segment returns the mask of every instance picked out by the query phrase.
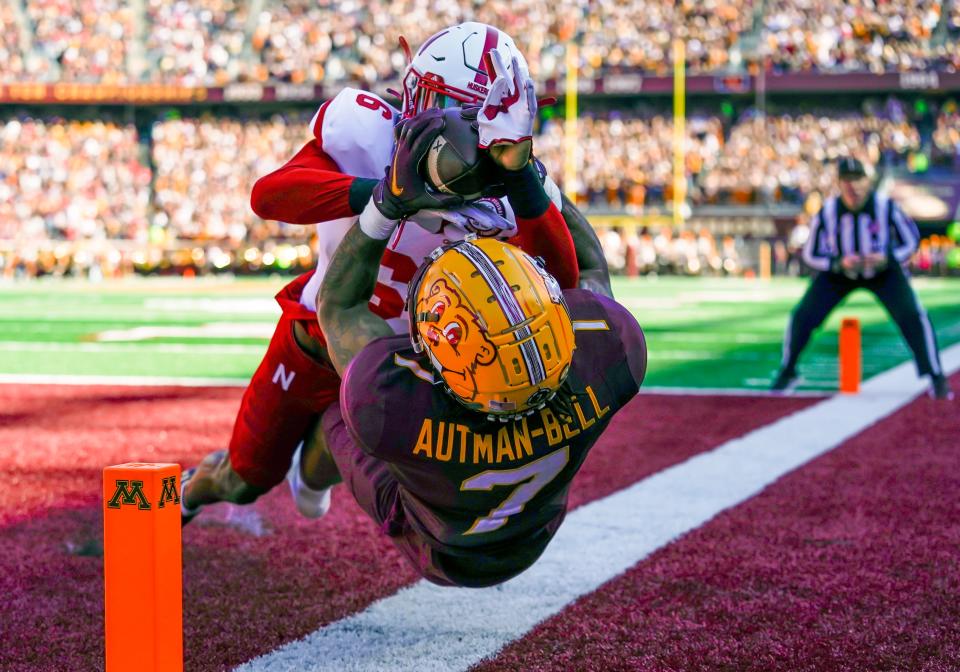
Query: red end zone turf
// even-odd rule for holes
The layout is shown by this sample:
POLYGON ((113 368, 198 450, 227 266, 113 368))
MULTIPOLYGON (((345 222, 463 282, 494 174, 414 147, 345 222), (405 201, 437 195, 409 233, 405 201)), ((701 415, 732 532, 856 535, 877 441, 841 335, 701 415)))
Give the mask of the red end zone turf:
POLYGON ((581 599, 475 670, 585 671, 646 670, 830 671, 835 670, 960 670, 960 402, 935 402, 923 397, 768 488, 764 492, 659 551, 601 589, 581 599))
MULTIPOLYGON (((0 670, 102 669, 102 560, 97 554, 101 530, 99 494, 100 470, 106 464, 137 460, 193 462, 208 451, 225 446, 242 391, 238 389, 0 386, 0 442, 9 448, 0 455, 0 590, 5 597, 0 670)), ((210 509, 184 532, 184 606, 186 670, 223 670, 361 609, 417 579, 399 555, 340 489, 335 490, 332 512, 319 522, 297 518, 283 485, 252 507, 210 509)), ((815 402, 809 399, 643 396, 618 415, 575 481, 570 503, 575 506, 604 496, 660 470, 815 402)))

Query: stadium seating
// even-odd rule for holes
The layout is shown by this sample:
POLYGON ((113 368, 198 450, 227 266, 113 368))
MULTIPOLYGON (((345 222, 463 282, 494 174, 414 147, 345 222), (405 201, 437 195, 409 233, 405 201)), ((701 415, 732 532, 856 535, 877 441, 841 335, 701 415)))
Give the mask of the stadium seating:
POLYGON ((646 73, 667 74, 671 66, 670 43, 678 25, 687 44, 687 63, 692 74, 737 70, 764 59, 776 70, 869 71, 873 72, 936 69, 955 71, 960 67, 960 49, 956 48, 960 17, 957 0, 913 0, 905 4, 863 2, 839 3, 822 0, 714 0, 665 3, 643 0, 627 3, 606 0, 585 4, 571 0, 493 0, 481 3, 430 3, 425 0, 325 0, 317 3, 304 0, 201 0, 197 2, 149 0, 13 0, 0 8, 0 73, 6 81, 53 81, 122 83, 138 81, 217 86, 240 81, 370 83, 396 80, 406 63, 397 41, 402 34, 415 46, 443 26, 469 19, 494 23, 513 35, 527 56, 534 76, 541 80, 563 75, 566 42, 580 40, 580 68, 587 77, 608 69, 637 69, 646 73))
POLYGON ((938 66, 958 66, 958 55, 933 44, 932 36, 940 22, 944 4, 938 0, 913 0, 903 3, 885 3, 863 2, 837 3, 830 0, 775 0, 767 4, 764 22, 766 43, 769 57, 778 68, 789 70, 809 69, 858 71, 923 70, 938 66))
POLYGON ((952 164, 960 169, 960 112, 955 104, 949 106, 938 116, 935 129, 932 138, 936 155, 943 158, 943 163, 952 164))
POLYGON ((26 118, 3 120, 0 130, 0 239, 27 246, 46 241, 74 241, 88 239, 113 239, 145 241, 151 172, 140 162, 138 137, 134 127, 111 122, 89 122, 26 118))
POLYGON ((32 52, 27 54, 28 61, 34 65, 29 73, 43 80, 55 80, 67 82, 93 82, 107 84, 125 83, 128 79, 127 63, 129 47, 133 42, 133 7, 123 0, 30 0, 25 3, 25 17, 27 31, 32 37, 32 52))
MULTIPOLYGON (((209 116, 194 118, 162 118, 153 123, 148 137, 140 137, 134 125, 114 120, 91 122, 15 115, 0 121, 0 242, 5 250, 49 248, 108 240, 167 249, 216 247, 225 265, 240 264, 247 248, 255 258, 269 245, 301 245, 309 240, 312 228, 262 221, 249 208, 249 189, 256 178, 278 167, 300 147, 310 113, 306 112, 250 120, 209 116)), ((854 154, 874 163, 903 164, 922 144, 920 131, 894 100, 883 109, 867 113, 775 114, 762 118, 748 113, 732 124, 717 115, 692 114, 688 120, 685 153, 689 200, 695 205, 736 205, 816 202, 834 188, 830 161, 840 154, 854 154)), ((573 186, 578 203, 589 211, 609 211, 640 215, 672 201, 672 120, 665 116, 609 113, 583 116, 580 121, 577 183, 573 186)), ((667 272, 733 272, 742 266, 732 250, 700 233, 694 243, 660 232, 648 242, 639 233, 624 234, 622 245, 608 245, 615 268, 623 268, 625 250, 631 246, 640 270, 667 272)), ((929 138, 934 159, 952 165, 960 164, 960 115, 955 104, 947 103, 938 113, 929 138)), ((562 123, 550 119, 541 128, 534 144, 552 176, 563 186, 562 123)), ((203 263, 217 269, 211 257, 203 263)))
MULTIPOLYGON (((440 27, 468 19, 495 23, 515 36, 539 82, 564 75, 565 44, 576 39, 583 77, 630 70, 664 76, 671 71, 670 44, 679 25, 687 45, 687 66, 692 75, 732 71, 811 72, 952 72, 960 69, 960 0, 912 0, 905 4, 811 0, 682 0, 676 3, 557 0, 432 3, 425 0, 136 0, 13 0, 0 4, 0 81, 221 86, 239 82, 377 86, 396 81, 407 63, 397 41, 402 34, 415 46, 440 27)), ((203 252, 198 269, 257 264, 269 245, 303 246, 311 229, 260 220, 248 208, 252 181, 285 161, 303 142, 309 107, 267 119, 249 117, 242 105, 210 116, 186 118, 140 110, 136 125, 130 116, 98 109, 84 122, 74 108, 10 109, 0 117, 0 273, 9 274, 14 251, 20 261, 54 248, 68 257, 81 248, 95 251, 69 263, 47 259, 46 267, 67 268, 117 257, 97 247, 108 240, 131 265, 130 249, 146 244, 162 252, 140 252, 139 259, 186 249, 186 261, 170 268, 194 264, 194 250, 203 252)), ((951 99, 922 104, 893 98, 854 110, 829 107, 790 114, 690 110, 684 146, 687 200, 694 206, 773 206, 807 210, 832 188, 831 159, 849 153, 885 167, 923 162, 960 169, 960 113, 951 99)), ((588 211, 645 216, 673 203, 673 123, 662 107, 603 112, 584 112, 580 120, 576 184, 563 185, 563 123, 548 110, 535 147, 553 177, 588 211)), ((730 248, 699 233, 693 242, 652 233, 620 233, 621 243, 607 245, 618 268, 628 248, 640 270, 722 272, 741 266, 730 248), (687 249, 698 249, 697 264, 688 263, 687 249)), ((931 269, 947 241, 927 247, 931 269)))
MULTIPOLYGON (((901 163, 909 151, 917 149, 920 143, 917 128, 905 120, 895 121, 875 115, 854 115, 835 112, 818 115, 772 115, 765 118, 746 116, 725 133, 719 116, 693 116, 688 122, 685 154, 691 201, 695 203, 801 203, 809 194, 829 192, 833 187, 830 161, 841 155, 857 155, 873 163, 901 163)), ((609 118, 584 118, 579 122, 580 144, 577 192, 579 202, 589 206, 625 206, 628 212, 639 212, 645 204, 661 204, 672 199, 672 120, 658 116, 629 119, 616 115, 609 118)), ((552 174, 562 183, 562 124, 547 123, 536 147, 552 174)), ((940 136, 944 145, 956 138, 943 121, 940 136)))
POLYGON ((146 17, 149 28, 144 46, 148 62, 156 64, 153 71, 148 71, 145 78, 188 85, 223 84, 238 80, 245 71, 241 56, 246 42, 247 0, 205 0, 200 2, 148 0, 146 4, 146 17))
POLYGON ((152 162, 155 176, 152 225, 155 237, 162 235, 175 239, 228 241, 234 247, 247 240, 262 241, 275 237, 306 239, 310 233, 308 227, 288 226, 282 232, 255 216, 250 207, 250 188, 257 178, 276 169, 300 148, 309 117, 292 115, 263 121, 208 118, 159 121, 152 128, 152 162))

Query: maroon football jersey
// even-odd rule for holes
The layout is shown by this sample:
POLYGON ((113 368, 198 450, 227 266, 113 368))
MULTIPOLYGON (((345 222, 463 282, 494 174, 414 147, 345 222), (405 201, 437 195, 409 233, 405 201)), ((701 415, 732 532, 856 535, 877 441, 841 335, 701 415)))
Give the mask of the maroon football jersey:
POLYGON ((360 351, 345 373, 341 390, 341 408, 350 433, 363 451, 388 463, 399 484, 399 515, 434 548, 445 573, 464 585, 489 585, 519 574, 539 557, 565 517, 570 482, 615 413, 637 393, 645 371, 646 350, 642 331, 633 316, 615 301, 584 290, 568 290, 564 293, 574 325, 576 344, 568 381, 575 396, 566 417, 551 405, 517 421, 501 422, 464 408, 437 383, 428 363, 413 352, 408 336, 379 338, 360 351))

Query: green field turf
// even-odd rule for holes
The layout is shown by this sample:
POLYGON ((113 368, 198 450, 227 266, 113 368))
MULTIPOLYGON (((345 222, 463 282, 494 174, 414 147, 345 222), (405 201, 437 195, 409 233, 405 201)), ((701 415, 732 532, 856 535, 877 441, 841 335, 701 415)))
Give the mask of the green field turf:
MULTIPOLYGON (((110 283, 51 282, 0 284, 0 374, 42 374, 203 377, 229 379, 248 378, 258 363, 280 311, 272 298, 285 281, 278 279, 238 280, 219 279, 169 280, 134 279, 110 283)), ((634 312, 647 335, 649 350, 648 386, 748 388, 767 388, 779 362, 782 334, 789 311, 807 285, 804 279, 780 279, 769 282, 731 279, 669 278, 615 280, 616 297, 634 312)), ((858 316, 863 324, 864 372, 866 378, 909 358, 908 350, 884 312, 868 293, 859 293, 838 310, 806 352, 800 366, 806 389, 835 390, 837 330, 841 317, 858 316)), ((937 330, 942 347, 960 341, 960 281, 916 279, 914 284, 937 330)))

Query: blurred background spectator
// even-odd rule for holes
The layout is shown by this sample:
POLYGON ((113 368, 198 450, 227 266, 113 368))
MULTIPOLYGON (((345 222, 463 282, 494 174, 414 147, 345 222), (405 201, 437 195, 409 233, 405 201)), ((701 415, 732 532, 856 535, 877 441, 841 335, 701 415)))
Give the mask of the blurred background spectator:
POLYGON ((778 70, 837 70, 882 72, 887 71, 924 70, 937 66, 957 68, 960 63, 960 53, 944 44, 935 45, 932 36, 940 21, 944 3, 937 0, 908 0, 898 3, 859 0, 841 3, 830 0, 771 0, 766 5, 764 19, 766 53, 778 70))
POLYGON ((26 244, 47 240, 123 239, 145 241, 150 180, 150 170, 140 162, 138 137, 134 128, 103 121, 74 121, 24 118, 6 120, 0 127, 0 239, 26 244))
POLYGON ((156 79, 194 86, 208 84, 222 85, 240 79, 246 69, 242 60, 244 46, 246 42, 247 0, 146 0, 146 17, 148 28, 144 46, 148 62, 155 65, 146 71, 144 79, 156 79))
MULTIPOLYGON (((10 116, 0 124, 0 246, 8 250, 55 249, 64 241, 72 244, 111 241, 138 270, 155 267, 172 251, 184 249, 199 256, 171 266, 212 270, 278 264, 290 269, 309 253, 312 228, 260 220, 249 208, 249 193, 253 181, 284 163, 303 143, 310 110, 261 119, 208 114, 193 118, 170 112, 154 121, 142 138, 133 124, 115 120, 79 121, 52 117, 10 116), (263 265, 263 256, 278 246, 285 246, 282 255, 272 254, 263 265)), ((694 205, 734 207, 769 204, 789 204, 802 214, 796 229, 774 252, 778 271, 797 272, 799 249, 805 239, 803 213, 812 213, 835 187, 833 161, 840 155, 856 155, 873 164, 900 165, 923 144, 917 124, 902 115, 894 119, 867 112, 759 116, 748 110, 735 123, 725 123, 720 116, 697 115, 688 120, 685 159, 689 201, 694 205)), ((588 213, 619 213, 641 219, 669 210, 672 197, 671 119, 658 115, 632 117, 621 111, 587 115, 580 119, 576 200, 588 213)), ((629 227, 603 229, 600 237, 612 269, 632 273, 737 273, 744 270, 742 237, 724 238, 704 229, 694 232, 629 227)), ((960 145, 960 118, 955 104, 947 102, 932 120, 930 143, 940 155, 956 162, 960 145)), ((544 123, 534 143, 550 174, 562 185, 562 122, 553 118, 544 123)), ((946 236, 922 250, 919 272, 940 272, 951 258, 946 236)), ((98 252, 85 258, 110 257, 98 252)))
MULTIPOLYGON (((688 120, 684 150, 686 170, 689 179, 688 196, 693 203, 734 204, 789 202, 802 203, 812 193, 829 193, 834 187, 833 161, 840 156, 856 156, 872 164, 898 165, 904 163, 909 153, 921 146, 918 128, 905 118, 894 120, 868 114, 834 113, 787 115, 744 115, 726 137, 720 116, 694 116, 688 120)), ((629 118, 618 112, 604 117, 582 117, 578 123, 577 182, 574 186, 578 203, 590 206, 624 207, 628 212, 640 214, 646 204, 661 204, 672 201, 672 119, 665 117, 629 118)), ((563 121, 549 121, 536 140, 537 152, 559 184, 563 182, 563 121)), ((938 127, 938 146, 955 146, 957 114, 942 115, 938 127)))
POLYGON ((302 146, 309 115, 276 116, 266 121, 246 121, 208 116, 197 119, 173 119, 156 122, 152 129, 152 158, 154 173, 151 236, 152 240, 171 239, 219 240, 235 246, 243 242, 282 238, 308 239, 310 227, 265 222, 254 215, 250 207, 250 190, 256 179, 280 167, 302 146))
MULTIPOLYGON (((122 0, 30 0, 25 3, 28 31, 32 34, 33 48, 48 60, 42 66, 36 56, 28 61, 35 65, 29 69, 31 75, 43 80, 55 80, 67 82, 93 82, 105 84, 127 83, 127 45, 133 41, 133 6, 122 0)), ((8 15, 10 19, 16 19, 12 10, 8 15)))
POLYGON ((560 77, 565 73, 565 45, 572 40, 580 41, 579 67, 588 78, 604 70, 633 70, 662 75, 671 72, 671 40, 680 36, 687 41, 687 64, 692 74, 744 70, 751 62, 764 61, 776 70, 867 71, 873 72, 960 68, 956 38, 960 30, 958 0, 910 0, 906 3, 818 0, 682 0, 675 2, 596 0, 471 0, 439 3, 415 0, 7 0, 0 9, 2 24, 0 73, 11 82, 27 75, 33 80, 119 83, 133 80, 198 85, 221 85, 236 81, 316 82, 369 84, 397 81, 407 62, 397 42, 403 34, 414 48, 440 28, 469 19, 495 24, 515 37, 537 79, 560 77))
POLYGON ((935 153, 944 159, 944 163, 960 169, 960 112, 955 104, 950 104, 938 115, 934 132, 932 137, 935 153))
MULTIPOLYGON (((438 3, 414 0, 11 0, 0 4, 0 83, 35 82, 130 84, 143 82, 203 86, 248 82, 323 83, 330 91, 339 86, 395 86, 407 63, 398 43, 403 34, 415 48, 439 28, 469 19, 495 24, 515 37, 538 81, 564 76, 567 44, 577 42, 581 77, 607 73, 670 74, 672 39, 684 38, 690 74, 771 71, 945 73, 960 70, 960 0, 910 0, 905 4, 859 0, 843 3, 820 0, 679 0, 670 4, 648 0, 466 0, 438 3)), ((283 114, 266 117, 277 105, 233 101, 226 106, 181 109, 43 106, 0 112, 0 275, 141 272, 289 271, 310 267, 312 228, 259 220, 248 207, 252 182, 288 159, 302 144, 313 104, 290 103, 283 114)), ((956 103, 940 92, 866 101, 835 94, 815 106, 807 99, 751 108, 743 97, 719 93, 690 105, 683 145, 686 209, 781 213, 795 225, 788 236, 782 225, 770 253, 775 272, 797 272, 808 217, 835 188, 832 163, 839 155, 854 155, 886 171, 921 174, 930 169, 960 171, 960 116, 956 103)), ((600 237, 612 267, 623 273, 740 274, 755 268, 762 241, 735 227, 694 224, 678 231, 666 226, 674 202, 672 123, 667 98, 585 97, 579 120, 574 184, 564 184, 564 123, 557 108, 543 110, 534 147, 551 174, 589 215, 624 223, 604 227, 600 237)), ((954 236, 928 236, 912 265, 917 273, 943 273, 960 267, 954 236)), ((937 86, 935 78, 919 80, 922 86, 937 86)))

